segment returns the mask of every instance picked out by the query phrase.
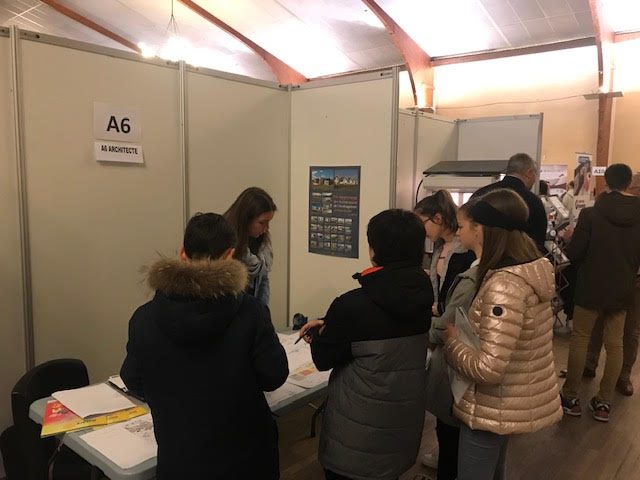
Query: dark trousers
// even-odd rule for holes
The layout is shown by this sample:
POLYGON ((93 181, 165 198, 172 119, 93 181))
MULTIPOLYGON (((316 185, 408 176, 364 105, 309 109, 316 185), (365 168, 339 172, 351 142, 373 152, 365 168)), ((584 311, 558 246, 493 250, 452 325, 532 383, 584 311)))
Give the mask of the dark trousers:
POLYGON ((456 480, 458 471, 458 451, 460 431, 459 427, 448 425, 437 418, 436 431, 439 447, 437 478, 439 480, 456 480))

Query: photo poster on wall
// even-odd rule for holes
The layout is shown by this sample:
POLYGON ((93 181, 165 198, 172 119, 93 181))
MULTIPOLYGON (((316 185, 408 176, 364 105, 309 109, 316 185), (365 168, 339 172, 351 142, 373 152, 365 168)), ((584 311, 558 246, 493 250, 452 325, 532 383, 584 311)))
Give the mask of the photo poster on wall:
POLYGON ((359 258, 360 185, 361 173, 361 166, 335 167, 327 167, 311 166, 310 170, 309 185, 309 216, 308 249, 310 253, 347 258, 359 258))
POLYGON ((593 155, 586 153, 576 153, 576 167, 574 171, 574 194, 577 196, 590 196, 595 186, 595 181, 592 180, 592 174, 591 172, 593 155))
POLYGON ((561 196, 566 192, 567 186, 567 179, 568 169, 567 165, 548 165, 542 164, 540 172, 540 179, 547 182, 549 185, 549 195, 553 196, 554 195, 561 196))

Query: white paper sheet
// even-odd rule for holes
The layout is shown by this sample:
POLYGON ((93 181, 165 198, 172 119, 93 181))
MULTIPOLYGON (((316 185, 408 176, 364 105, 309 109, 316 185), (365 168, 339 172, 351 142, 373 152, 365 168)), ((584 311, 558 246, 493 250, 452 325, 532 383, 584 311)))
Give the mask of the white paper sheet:
POLYGON ((126 422, 98 429, 80 436, 87 444, 98 451, 121 468, 126 469, 131 468, 157 455, 157 445, 154 436, 152 418, 149 413, 126 422))
POLYGON ((315 387, 329 380, 330 371, 321 372, 317 370, 313 362, 311 361, 293 371, 288 378, 288 382, 307 389, 315 387))
POLYGON ((82 418, 109 413, 133 407, 136 405, 116 390, 106 384, 102 383, 77 389, 60 391, 53 393, 52 396, 70 410, 82 418))
POLYGON ((305 391, 306 389, 296 385, 287 382, 276 390, 272 392, 265 392, 265 396, 270 407, 272 408, 281 402, 293 396, 305 391))

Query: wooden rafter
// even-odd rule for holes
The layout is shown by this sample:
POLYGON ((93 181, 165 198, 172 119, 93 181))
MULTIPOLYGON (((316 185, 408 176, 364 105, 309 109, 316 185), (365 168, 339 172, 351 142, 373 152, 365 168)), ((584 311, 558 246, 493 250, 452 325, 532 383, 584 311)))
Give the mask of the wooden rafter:
POLYGON ((612 45, 615 40, 615 34, 613 30, 607 23, 604 18, 601 0, 589 0, 589 3, 595 35, 598 59, 598 65, 599 87, 609 93, 612 88, 612 70, 613 66, 612 53, 612 45))
POLYGON ((61 4, 56 0, 39 0, 60 13, 105 36, 116 42, 121 44, 134 51, 140 53, 140 48, 133 42, 100 25, 75 11, 61 4))
POLYGON ((296 70, 245 36, 201 6, 191 0, 177 0, 181 3, 214 25, 228 33, 236 38, 261 57, 272 71, 280 83, 298 85, 308 81, 306 77, 296 70))
POLYGON ((431 62, 431 58, 390 16, 378 4, 375 0, 362 0, 379 19, 384 25, 393 42, 401 55, 408 69, 411 81, 415 104, 419 107, 433 108, 433 95, 434 85, 433 70, 431 62), (425 105, 419 105, 418 89, 425 89, 425 105))
MULTIPOLYGON (((589 2, 595 35, 598 60, 598 80, 600 91, 599 102, 596 166, 608 166, 609 162, 613 106, 613 98, 610 93, 613 87, 613 58, 612 45, 615 40, 615 33, 605 20, 601 0, 589 0, 589 2)), ((601 193, 605 187, 604 180, 601 176, 596 179, 596 194, 601 193)))
POLYGON ((479 61, 503 58, 562 50, 596 45, 596 41, 594 37, 588 37, 586 38, 558 42, 547 44, 509 49, 492 51, 470 54, 442 57, 433 57, 432 62, 433 67, 438 66, 479 61))

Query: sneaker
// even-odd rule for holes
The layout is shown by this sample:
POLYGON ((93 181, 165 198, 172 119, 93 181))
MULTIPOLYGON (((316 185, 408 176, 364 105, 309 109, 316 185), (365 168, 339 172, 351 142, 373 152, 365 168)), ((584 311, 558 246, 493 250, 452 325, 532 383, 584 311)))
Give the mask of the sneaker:
POLYGON ((569 416, 580 417, 582 413, 582 409, 580 405, 580 402, 578 398, 571 398, 564 395, 560 393, 562 407, 565 414, 569 416))
POLYGON ((428 452, 423 455, 422 460, 422 464, 428 468, 437 469, 438 467, 438 463, 439 453, 438 449, 434 449, 432 452, 428 452))
POLYGON ((593 418, 598 421, 605 422, 609 422, 610 408, 610 404, 598 401, 596 397, 593 397, 589 403, 589 407, 592 412, 593 418))
POLYGON ((620 393, 626 396, 632 396, 634 392, 634 388, 632 383, 628 380, 618 380, 617 384, 616 385, 616 390, 620 393))

